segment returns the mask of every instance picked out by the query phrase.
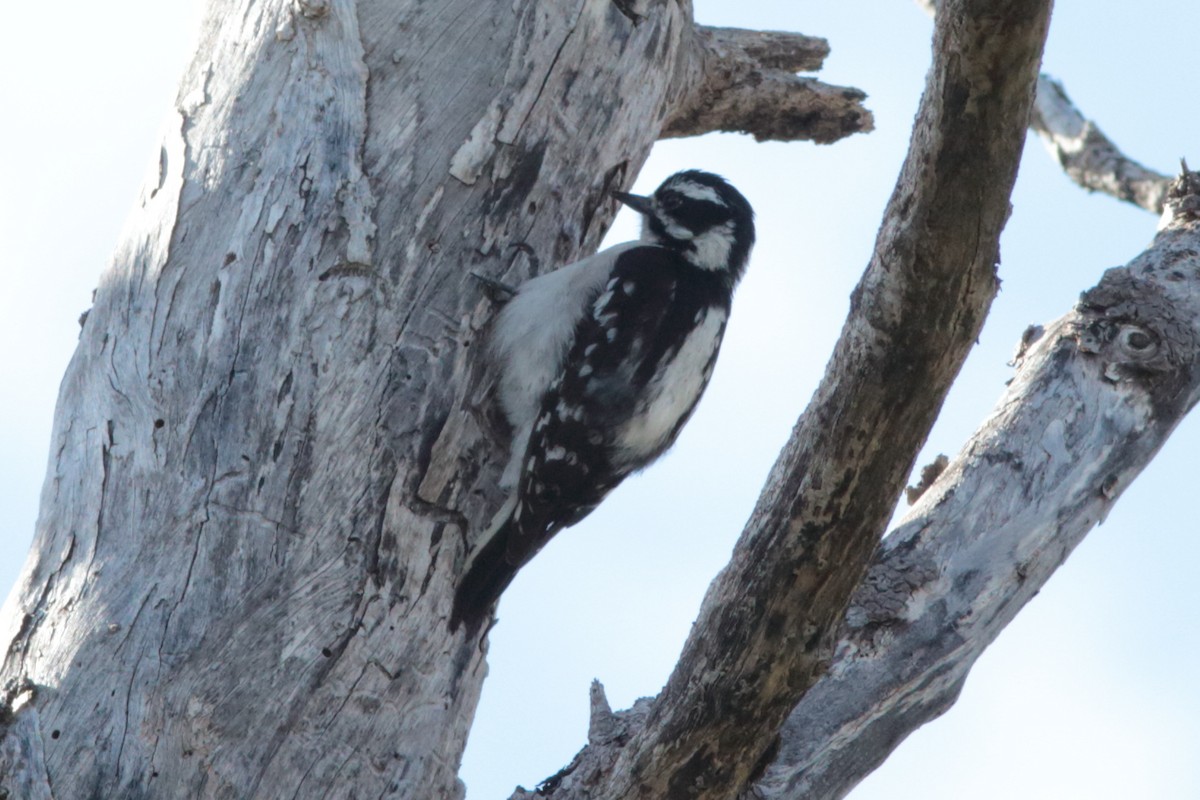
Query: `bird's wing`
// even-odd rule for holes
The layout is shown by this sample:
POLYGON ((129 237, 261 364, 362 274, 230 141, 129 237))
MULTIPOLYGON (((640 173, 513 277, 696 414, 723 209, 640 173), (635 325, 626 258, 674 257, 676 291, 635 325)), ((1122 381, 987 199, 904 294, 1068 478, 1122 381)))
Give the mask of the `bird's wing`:
MULTIPOLYGON (((727 305, 721 290, 669 249, 647 246, 622 253, 610 277, 579 324, 564 366, 546 394, 533 431, 519 483, 519 498, 514 514, 514 535, 509 538, 509 561, 520 564, 532 557, 556 531, 582 519, 630 472, 653 459, 670 441, 635 464, 614 453, 621 430, 646 409, 647 384, 654 380, 662 364, 684 345, 699 313, 718 307, 722 327, 727 305)), ((686 415, 694 404, 694 398, 679 412, 686 415)))
POLYGON ((474 557, 456 592, 452 622, 479 619, 522 567, 561 529, 581 520, 630 472, 645 465, 670 444, 705 385, 728 312, 728 293, 664 247, 635 247, 620 254, 609 278, 576 326, 571 348, 541 401, 521 466, 516 493, 501 511, 483 548, 474 557), (676 384, 692 382, 664 417, 671 423, 665 440, 629 459, 623 458, 618 439, 634 423, 654 415, 647 386, 655 380, 676 384), (661 374, 665 361, 695 373, 682 378, 661 374), (698 313, 711 314, 715 324, 697 326, 698 313), (696 358, 684 358, 690 347, 699 353, 696 358))

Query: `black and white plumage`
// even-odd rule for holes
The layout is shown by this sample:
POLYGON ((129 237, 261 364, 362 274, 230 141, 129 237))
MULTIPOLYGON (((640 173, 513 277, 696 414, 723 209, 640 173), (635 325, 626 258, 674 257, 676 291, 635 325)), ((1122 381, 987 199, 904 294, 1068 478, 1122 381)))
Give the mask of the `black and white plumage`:
POLYGON ((708 383, 725 329, 734 288, 744 272, 754 240, 753 211, 743 196, 720 176, 692 169, 672 175, 649 198, 617 192, 614 196, 644 216, 641 240, 616 246, 523 284, 495 321, 490 350, 500 364, 499 401, 513 429, 512 456, 501 483, 512 492, 471 561, 456 594, 451 624, 482 619, 515 575, 557 531, 581 520, 626 476, 652 462, 672 445, 708 383))

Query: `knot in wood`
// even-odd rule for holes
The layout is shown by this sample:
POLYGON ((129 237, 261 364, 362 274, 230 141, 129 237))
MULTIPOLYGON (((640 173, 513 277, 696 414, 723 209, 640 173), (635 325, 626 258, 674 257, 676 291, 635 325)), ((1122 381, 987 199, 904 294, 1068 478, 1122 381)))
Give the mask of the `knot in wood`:
POLYGON ((635 26, 639 24, 648 17, 649 11, 647 0, 612 0, 614 5, 620 13, 632 22, 635 26))
POLYGON ((939 573, 937 565, 927 557, 904 551, 902 545, 873 564, 855 593, 846 614, 846 625, 853 629, 865 629, 868 636, 873 630, 903 621, 905 611, 915 594, 923 587, 937 578, 939 573))
POLYGON ((1182 375, 1194 359, 1197 335, 1174 301, 1158 283, 1132 274, 1127 269, 1114 269, 1107 272, 1099 285, 1084 293, 1077 308, 1079 319, 1075 329, 1075 338, 1079 351, 1102 358, 1104 378, 1114 382, 1159 376, 1171 373, 1182 375))
POLYGON ((305 18, 312 19, 319 19, 327 16, 330 10, 328 0, 298 0, 297 5, 301 13, 305 18))

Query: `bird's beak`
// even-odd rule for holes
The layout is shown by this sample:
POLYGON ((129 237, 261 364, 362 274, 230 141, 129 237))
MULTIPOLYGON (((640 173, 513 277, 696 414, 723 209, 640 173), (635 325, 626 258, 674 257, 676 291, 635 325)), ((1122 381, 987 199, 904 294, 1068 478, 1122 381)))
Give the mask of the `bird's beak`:
POLYGON ((631 208, 641 214, 646 215, 650 213, 652 209, 652 201, 650 197, 636 195, 624 192, 614 191, 611 195, 625 205, 631 208))

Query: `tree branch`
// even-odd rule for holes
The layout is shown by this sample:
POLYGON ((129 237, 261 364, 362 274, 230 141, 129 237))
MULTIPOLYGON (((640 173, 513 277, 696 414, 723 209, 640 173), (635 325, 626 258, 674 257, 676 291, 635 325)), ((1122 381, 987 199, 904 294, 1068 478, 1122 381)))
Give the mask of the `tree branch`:
POLYGON ((810 140, 820 143, 831 143, 854 133, 873 130, 873 116, 861 105, 866 96, 861 90, 827 85, 810 78, 797 77, 794 72, 818 70, 830 50, 825 39, 784 32, 769 32, 697 26, 689 66, 680 75, 685 90, 663 123, 661 138, 692 136, 714 131, 732 131, 752 134, 757 140, 810 140))
MULTIPOLYGON (((1162 212, 1164 197, 1170 185, 1169 177, 1148 169, 1122 153, 1094 123, 1084 117, 1071 101, 1061 83, 1043 74, 1039 76, 1034 108, 1030 125, 1070 178, 1080 186, 1091 191, 1099 191, 1157 214, 1162 212)), ((916 4, 933 17, 943 0, 915 0, 916 4)))
POLYGON ((713 55, 724 52, 728 58, 735 51, 757 62, 764 68, 782 70, 790 72, 819 71, 830 51, 828 41, 824 38, 783 31, 766 31, 704 26, 696 26, 696 35, 704 44, 706 54, 713 55))
POLYGON ((949 386, 976 337, 996 289, 997 240, 1006 219, 1049 16, 1050 0, 958 0, 936 25, 933 62, 906 163, 885 215, 873 258, 853 298, 851 312, 821 387, 785 447, 732 560, 710 589, 674 674, 653 705, 646 723, 612 761, 612 749, 596 748, 547 796, 727 798, 749 783, 771 756, 770 746, 787 714, 828 665, 846 604, 865 572, 887 520, 949 386))
POLYGON ((884 541, 847 614, 838 651, 830 669, 803 698, 783 728, 779 756, 756 787, 755 798, 839 798, 881 763, 910 732, 950 708, 976 659, 1041 587, 1146 465, 1200 395, 1200 224, 1190 210, 1198 201, 1195 178, 1177 181, 1173 222, 1142 255, 1124 268, 1109 270, 1072 312, 1052 325, 1018 358, 1018 373, 994 412, 899 528, 884 541))
POLYGON ((1073 105, 1060 82, 1043 75, 1039 79, 1031 126, 1039 135, 1046 147, 1073 181, 1090 191, 1099 191, 1157 214, 1162 212, 1165 195, 1170 184, 1169 177, 1146 168, 1128 157, 1073 105))

